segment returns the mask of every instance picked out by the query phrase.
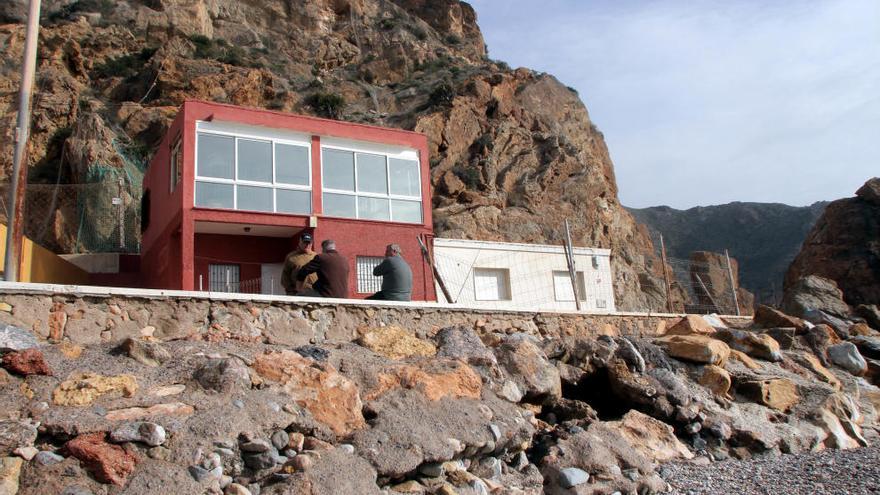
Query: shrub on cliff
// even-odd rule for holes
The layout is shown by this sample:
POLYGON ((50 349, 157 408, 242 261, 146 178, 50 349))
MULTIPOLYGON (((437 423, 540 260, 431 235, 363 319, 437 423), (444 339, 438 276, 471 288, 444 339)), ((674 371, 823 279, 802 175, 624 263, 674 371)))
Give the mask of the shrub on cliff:
POLYGON ((321 92, 313 94, 306 98, 305 102, 309 106, 317 113, 322 116, 328 118, 338 119, 346 103, 344 97, 338 94, 326 92, 321 92))

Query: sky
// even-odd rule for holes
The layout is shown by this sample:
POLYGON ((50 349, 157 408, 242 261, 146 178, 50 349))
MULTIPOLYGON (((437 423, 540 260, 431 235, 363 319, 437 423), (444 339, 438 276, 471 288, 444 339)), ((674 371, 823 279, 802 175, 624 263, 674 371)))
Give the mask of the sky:
POLYGON ((880 0, 602 0, 471 0, 492 59, 549 73, 578 91, 593 120, 605 136, 615 168, 621 202, 631 208, 664 205, 680 208, 740 201, 775 202, 799 206, 851 196, 869 177, 880 176, 880 0))

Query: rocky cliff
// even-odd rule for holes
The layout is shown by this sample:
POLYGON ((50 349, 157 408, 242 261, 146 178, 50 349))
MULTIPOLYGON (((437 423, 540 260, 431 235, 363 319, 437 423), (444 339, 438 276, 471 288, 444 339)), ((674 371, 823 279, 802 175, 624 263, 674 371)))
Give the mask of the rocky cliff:
POLYGON ((818 202, 806 207, 794 207, 782 204, 733 202, 725 205, 696 207, 685 210, 679 210, 664 206, 628 210, 639 222, 645 224, 656 242, 659 233, 663 235, 669 257, 687 260, 694 251, 711 251, 723 253, 726 248, 739 262, 739 270, 742 286, 755 294, 759 300, 771 302, 775 293, 778 302, 785 273, 811 228, 822 213, 828 202, 818 202))
POLYGON ((796 292, 802 280, 810 276, 816 276, 833 281, 842 292, 843 300, 851 306, 868 305, 880 305, 880 178, 872 178, 857 191, 855 197, 838 200, 829 204, 807 237, 800 252, 792 263, 785 277, 786 294, 796 292))
MULTIPOLYGON (((619 203, 612 164, 603 139, 578 96, 549 75, 489 60, 473 9, 461 1, 380 0, 258 1, 193 0, 45 1, 29 158, 33 180, 81 182, 96 174, 95 168, 138 168, 163 133, 179 104, 190 97, 418 130, 429 135, 436 230, 440 236, 528 242, 560 243, 563 218, 571 221, 575 244, 612 248, 618 305, 627 309, 659 308, 664 304, 655 292, 658 264, 648 237, 619 203)), ((0 145, 0 168, 8 171, 18 69, 22 49, 24 0, 5 2, 0 14, 9 23, 0 27, 0 116, 0 133, 7 138, 0 145)), ((75 209, 61 205, 51 213, 58 250, 71 249, 70 235, 80 221, 75 209)))

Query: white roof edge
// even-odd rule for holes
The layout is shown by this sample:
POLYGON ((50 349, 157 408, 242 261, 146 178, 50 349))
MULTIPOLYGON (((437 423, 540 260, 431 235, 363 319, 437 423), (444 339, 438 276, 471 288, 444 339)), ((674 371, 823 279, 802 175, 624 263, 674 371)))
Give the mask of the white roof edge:
MULTIPOLYGON (((460 247, 502 250, 525 251, 544 251, 563 252, 563 245, 537 244, 479 240, 461 239, 452 239, 436 237, 433 240, 436 245, 440 245, 444 247, 460 247)), ((588 247, 579 247, 575 246, 573 250, 575 254, 610 256, 611 252, 610 249, 588 247)))
MULTIPOLYGON (((656 312, 624 312, 557 310, 549 311, 489 308, 479 308, 470 306, 418 301, 408 302, 381 301, 350 299, 316 298, 292 296, 190 291, 89 286, 0 281, 0 294, 43 295, 69 295, 79 297, 111 297, 115 296, 151 299, 171 298, 186 299, 200 299, 222 301, 297 303, 327 306, 337 305, 442 310, 467 311, 477 313, 544 314, 623 317, 683 317, 683 314, 656 312)), ((728 315, 718 315, 726 319, 751 318, 728 315)))

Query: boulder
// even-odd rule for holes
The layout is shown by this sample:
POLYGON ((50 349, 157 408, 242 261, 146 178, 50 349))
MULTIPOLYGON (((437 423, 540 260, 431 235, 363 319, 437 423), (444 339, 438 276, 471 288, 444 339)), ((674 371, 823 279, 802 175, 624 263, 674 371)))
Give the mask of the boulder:
POLYGON ((15 326, 9 325, 4 323, 0 323, 0 351, 19 351, 37 347, 39 344, 33 333, 15 326))
POLYGON ((497 363, 495 355, 486 347, 472 328, 463 326, 441 328, 437 335, 438 348, 437 357, 444 358, 459 359, 471 365, 478 366, 490 366, 497 363))
POLYGON ((735 349, 757 358, 773 362, 781 361, 783 357, 780 351, 780 347, 779 343, 767 334, 758 334, 743 330, 733 329, 721 329, 716 332, 714 337, 727 343, 730 348, 735 349))
POLYGON ((763 405, 782 412, 787 412, 800 401, 800 397, 798 393, 797 385, 789 379, 783 378, 773 378, 760 380, 746 381, 737 385, 736 391, 747 398, 763 405))
POLYGON ((872 336, 858 336, 850 339, 850 340, 858 349, 861 354, 865 357, 873 359, 880 359, 880 337, 872 336))
POLYGON ((805 321, 800 318, 788 315, 778 310, 765 305, 758 305, 753 320, 754 324, 762 328, 790 327, 798 329, 802 329, 806 327, 805 321))
POLYGON ((711 391, 716 395, 721 396, 725 396, 731 387, 731 378, 729 373, 723 368, 713 365, 705 365, 699 379, 699 383, 711 391))
POLYGON ((73 457, 77 458, 90 473, 99 481, 103 483, 110 483, 120 486, 124 485, 129 475, 134 471, 137 460, 132 454, 119 446, 105 442, 105 432, 81 435, 66 443, 65 448, 73 457))
POLYGON ((90 404, 102 395, 119 392, 126 397, 131 397, 136 393, 138 386, 135 377, 130 375, 106 376, 88 372, 83 372, 74 374, 57 386, 53 392, 53 401, 56 405, 75 406, 84 406, 90 404))
POLYGON ((800 317, 805 317, 809 310, 819 310, 840 317, 847 317, 850 313, 850 308, 844 301, 842 292, 835 281, 815 275, 809 275, 799 279, 786 288, 781 308, 787 313, 800 317))
POLYGON ((830 326, 841 339, 847 339, 849 336, 848 330, 852 323, 849 321, 835 316, 821 310, 809 309, 804 312, 804 319, 815 325, 824 324, 830 326))
POLYGON ((150 422, 137 422, 126 424, 116 428, 110 434, 110 440, 116 443, 131 442, 140 442, 153 447, 163 444, 166 438, 166 434, 165 430, 161 425, 150 422))
POLYGON ((777 328, 769 328, 763 332, 775 340, 782 350, 790 350, 797 344, 797 329, 794 327, 781 327, 777 328))
POLYGON ((198 366, 194 373, 194 378, 203 388, 224 393, 229 393, 243 390, 247 390, 251 388, 251 381, 248 369, 238 358, 217 358, 209 359, 198 366))
POLYGON ((837 390, 841 389, 842 385, 839 379, 824 366, 822 364, 816 356, 807 352, 791 352, 786 354, 793 359, 797 363, 813 373, 821 380, 830 385, 837 390))
POLYGON ((120 350, 136 361, 151 367, 157 367, 172 357, 158 342, 151 342, 140 339, 128 338, 120 346, 120 350))
POLYGON ((15 352, 11 352, 3 356, 2 361, 3 367, 12 372, 21 375, 53 375, 45 360, 42 352, 35 348, 31 348, 15 352))
POLYGON ((729 356, 730 349, 727 344, 719 340, 702 335, 674 335, 659 339, 657 342, 664 347, 669 355, 675 358, 701 363, 723 366, 729 356))
POLYGON ((666 331, 666 335, 706 335, 710 336, 716 332, 715 328, 711 325, 702 317, 698 315, 686 315, 666 331))
POLYGON ((636 410, 629 410, 620 421, 607 422, 605 426, 620 433, 622 437, 628 440, 636 451, 656 463, 660 463, 680 459, 693 459, 693 453, 676 438, 673 427, 636 410))
POLYGON ((392 367, 378 373, 376 377, 377 385, 364 393, 364 400, 374 400, 389 391, 399 388, 418 391, 432 401, 436 401, 445 398, 461 398, 480 399, 482 390, 482 381, 479 375, 469 366, 458 360, 436 360, 438 361, 422 362, 415 365, 401 365, 392 367))
POLYGON ((761 370, 762 366, 757 363, 750 357, 746 354, 740 351, 735 349, 730 349, 730 359, 740 362, 749 369, 754 370, 761 370))
POLYGON ((828 347, 827 354, 830 361, 836 365, 846 370, 852 374, 858 376, 864 375, 867 371, 867 363, 860 353, 856 345, 850 342, 843 342, 828 347))
POLYGON ((526 398, 561 397, 561 381, 558 369, 550 362, 540 348, 532 342, 524 335, 518 334, 509 337, 496 349, 495 353, 499 363, 504 369, 509 378, 524 392, 526 398))
POLYGON ((366 425, 362 412, 362 404, 358 388, 355 383, 337 372, 332 365, 305 358, 293 351, 286 351, 278 352, 267 352, 256 357, 253 367, 259 376, 280 384, 281 389, 286 393, 300 406, 308 410, 315 419, 329 427, 336 435, 344 436, 366 425))
POLYGON ((0 457, 0 494, 7 495, 15 495, 19 490, 20 474, 24 462, 22 458, 18 457, 0 457))
POLYGON ((434 356, 436 349, 432 343, 420 339, 401 327, 392 325, 383 327, 371 327, 358 329, 360 336, 356 342, 361 345, 390 359, 401 359, 415 356, 420 357, 434 356))
POLYGON ((824 365, 828 365, 828 361, 827 350, 829 346, 841 343, 840 339, 830 326, 820 324, 806 330, 802 337, 808 346, 824 365))
POLYGON ((625 361, 630 368, 639 373, 644 373, 647 368, 645 360, 632 342, 632 341, 625 337, 617 338, 618 348, 616 352, 616 356, 625 361))

